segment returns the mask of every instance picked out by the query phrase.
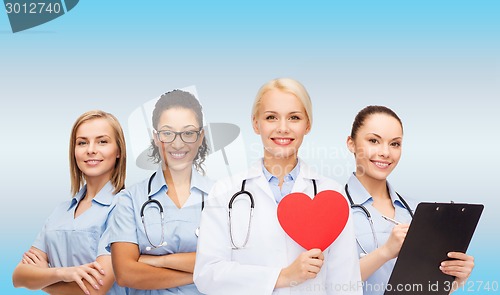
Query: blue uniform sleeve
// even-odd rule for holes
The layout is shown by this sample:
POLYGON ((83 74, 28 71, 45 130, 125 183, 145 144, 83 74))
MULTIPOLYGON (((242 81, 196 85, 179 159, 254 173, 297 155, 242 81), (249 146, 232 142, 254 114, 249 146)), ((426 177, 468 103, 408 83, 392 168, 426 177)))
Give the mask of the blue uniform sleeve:
POLYGON ((110 245, 115 242, 126 242, 138 244, 136 215, 135 214, 134 205, 130 191, 124 190, 116 195, 117 203, 108 220, 108 233, 103 234, 103 239, 107 239, 106 243, 107 245, 106 250, 110 252, 110 245))
POLYGON ((60 207, 62 207, 66 205, 66 203, 62 203, 65 205, 58 205, 47 219, 44 224, 40 232, 39 232, 37 237, 33 243, 32 246, 46 253, 48 252, 47 245, 46 237, 47 235, 47 226, 53 217, 60 209, 60 207))
POLYGON ((47 253, 45 237, 46 237, 46 224, 48 223, 45 223, 34 242, 32 246, 46 253, 47 253))
POLYGON ((104 226, 104 230, 98 243, 97 256, 98 257, 102 255, 109 255, 111 254, 108 246, 110 243, 110 239, 111 229, 110 225, 111 217, 113 212, 116 207, 117 199, 119 198, 115 197, 112 204, 106 220, 104 226))

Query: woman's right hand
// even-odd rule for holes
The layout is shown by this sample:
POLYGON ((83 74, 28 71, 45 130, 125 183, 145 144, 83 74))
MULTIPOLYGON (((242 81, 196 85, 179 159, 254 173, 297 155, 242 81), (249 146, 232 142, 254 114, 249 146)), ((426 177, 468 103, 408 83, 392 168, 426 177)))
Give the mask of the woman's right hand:
POLYGON ((62 267, 58 269, 58 274, 61 281, 66 282, 75 282, 86 294, 90 294, 89 290, 88 290, 83 282, 84 280, 88 282, 95 290, 99 290, 102 285, 104 284, 103 280, 104 270, 98 262, 95 261, 84 265, 72 267, 62 267))
POLYGON ((399 254, 400 250, 405 238, 409 228, 409 224, 397 224, 392 230, 387 242, 383 245, 381 247, 386 258, 391 259, 396 258, 399 254))
POLYGON ((361 278, 364 282, 383 265, 388 261, 398 256, 403 243, 409 228, 409 224, 397 224, 392 230, 387 242, 378 248, 364 256, 360 257, 360 264, 361 278))
POLYGON ((304 252, 298 256, 296 260, 292 264, 285 268, 281 270, 275 288, 287 287, 291 287, 299 285, 307 280, 315 278, 321 269, 324 259, 324 255, 320 249, 311 249, 311 250, 304 252))
POLYGON ((24 254, 21 262, 24 264, 29 264, 44 268, 49 268, 49 263, 48 263, 46 254, 40 250, 32 247, 26 252, 24 254))

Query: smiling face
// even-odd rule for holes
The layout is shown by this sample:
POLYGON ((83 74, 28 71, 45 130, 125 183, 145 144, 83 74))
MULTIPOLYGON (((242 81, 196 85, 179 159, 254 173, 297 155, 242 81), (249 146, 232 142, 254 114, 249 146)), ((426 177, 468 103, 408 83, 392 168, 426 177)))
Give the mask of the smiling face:
POLYGON ((74 154, 77 166, 82 172, 87 181, 94 179, 101 179, 106 181, 110 180, 114 170, 117 159, 120 157, 120 153, 115 136, 115 132, 106 119, 96 118, 84 122, 77 128, 75 143, 74 154))
MULTIPOLYGON (((181 135, 179 133, 175 138, 175 140, 169 143, 165 143, 160 141, 157 134, 153 134, 155 144, 159 149, 162 161, 171 170, 183 170, 187 169, 191 170, 192 165, 195 158, 201 145, 204 134, 202 131, 196 142, 190 143, 186 143, 181 139, 181 135)), ((169 131, 174 132, 189 132, 190 136, 193 132, 197 132, 200 128, 198 121, 194 112, 190 109, 179 107, 175 107, 163 111, 158 121, 158 126, 154 126, 159 133, 169 131)))
POLYGON ((295 161, 297 157, 298 150, 302 143, 304 135, 308 133, 310 129, 310 124, 304 106, 298 98, 293 94, 276 89, 271 89, 262 96, 256 113, 253 118, 253 127, 255 132, 260 135, 264 148, 264 158, 287 159, 295 161))
POLYGON ((356 175, 358 179, 384 181, 397 165, 401 156, 401 150, 403 135, 402 125, 397 119, 387 114, 381 113, 377 113, 367 116, 361 126, 357 130, 354 138, 349 136, 347 142, 349 150, 355 154, 356 166, 356 175))

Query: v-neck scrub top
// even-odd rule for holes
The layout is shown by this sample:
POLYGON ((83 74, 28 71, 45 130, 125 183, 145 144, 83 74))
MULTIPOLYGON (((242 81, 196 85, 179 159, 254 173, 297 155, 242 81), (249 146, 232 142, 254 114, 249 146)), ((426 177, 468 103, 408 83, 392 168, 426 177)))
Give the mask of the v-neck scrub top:
MULTIPOLYGON (((98 256, 111 254, 105 249, 109 241, 108 218, 116 204, 116 198, 113 192, 114 188, 109 181, 98 193, 93 199, 91 207, 75 218, 75 212, 79 202, 86 196, 86 185, 71 199, 59 205, 48 218, 33 244, 34 247, 39 249, 47 254, 50 267, 68 267, 77 266, 93 262, 98 256)), ((126 294, 125 288, 120 287, 115 283, 107 293, 111 295, 126 294)))
MULTIPOLYGON (((395 225, 383 218, 381 213, 377 209, 373 207, 373 199, 353 173, 348 181, 348 189, 354 203, 362 205, 370 212, 373 222, 375 233, 373 233, 366 215, 360 208, 352 208, 352 217, 354 221, 355 232, 356 238, 365 250, 369 253, 376 249, 376 247, 373 236, 375 234, 379 247, 386 243, 395 225)), ((388 261, 377 270, 364 282, 363 287, 364 294, 375 295, 382 295, 384 292, 393 269, 397 258, 388 261)), ((387 183, 389 194, 395 210, 395 214, 394 219, 400 222, 409 224, 412 220, 409 212, 400 200, 395 191, 389 183, 387 183)), ((409 204, 411 210, 416 210, 416 205, 414 201, 405 197, 405 201, 409 204)), ((365 254, 358 244, 358 253, 361 255, 365 254)))
MULTIPOLYGON (((202 209, 202 193, 206 199, 213 182, 200 174, 193 168, 192 173, 190 195, 185 203, 181 208, 177 207, 167 194, 168 188, 160 165, 151 182, 151 190, 148 195, 148 188, 149 178, 120 192, 117 207, 111 219, 111 225, 110 244, 116 242, 125 242, 137 244, 141 254, 154 255, 163 255, 177 253, 196 252, 197 238, 195 231, 199 226, 202 209), (142 205, 148 200, 148 196, 160 202, 163 208, 164 215, 163 236, 167 245, 156 248, 152 247, 146 236, 140 213, 142 205)), ((153 244, 160 245, 162 238, 162 230, 160 214, 156 205, 151 204, 146 207, 144 214, 148 236, 153 244)), ((201 294, 193 283, 175 288, 156 290, 143 290, 129 289, 130 294, 201 294)))

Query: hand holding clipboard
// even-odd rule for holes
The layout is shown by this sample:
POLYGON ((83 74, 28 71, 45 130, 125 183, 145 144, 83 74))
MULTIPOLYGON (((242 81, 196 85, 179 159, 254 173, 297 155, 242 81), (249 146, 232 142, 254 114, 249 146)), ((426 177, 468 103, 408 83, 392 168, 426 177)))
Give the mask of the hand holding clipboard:
POLYGON ((408 291, 398 290, 397 286, 408 286, 419 287, 411 289, 411 294, 448 294, 452 285, 454 277, 443 273, 439 268, 442 262, 449 259, 448 252, 466 252, 484 207, 478 204, 436 203, 420 203, 417 207, 415 214, 402 247, 387 286, 386 294, 409 294, 408 291))

